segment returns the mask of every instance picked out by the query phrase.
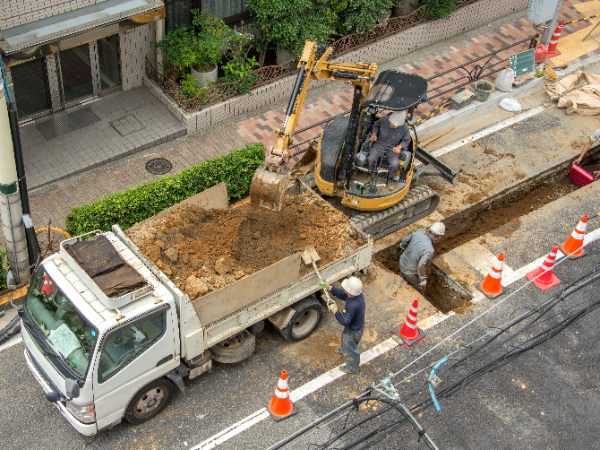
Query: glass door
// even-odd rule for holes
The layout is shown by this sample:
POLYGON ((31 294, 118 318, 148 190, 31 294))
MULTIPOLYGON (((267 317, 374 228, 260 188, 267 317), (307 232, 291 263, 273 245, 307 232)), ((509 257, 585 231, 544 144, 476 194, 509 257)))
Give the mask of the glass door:
POLYGON ((58 55, 59 78, 61 82, 63 102, 66 106, 72 103, 78 102, 93 95, 93 90, 89 52, 89 44, 85 44, 74 48, 62 51, 58 55))
POLYGON ((48 84, 46 68, 43 58, 17 64, 10 67, 13 81, 15 102, 17 109, 19 118, 35 115, 51 109, 51 99, 48 84))
POLYGON ((99 69, 99 75, 101 92, 105 92, 112 89, 121 87, 119 48, 119 34, 100 39, 97 42, 99 69))

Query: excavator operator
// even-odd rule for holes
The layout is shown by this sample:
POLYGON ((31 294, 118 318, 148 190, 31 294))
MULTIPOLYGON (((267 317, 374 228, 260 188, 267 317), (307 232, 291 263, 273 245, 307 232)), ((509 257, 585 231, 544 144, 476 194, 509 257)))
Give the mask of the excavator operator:
POLYGON ((399 181, 399 176, 397 175, 399 168, 399 161, 402 150, 408 150, 411 138, 408 125, 406 122, 406 111, 393 112, 390 116, 384 116, 375 123, 373 127, 373 132, 369 139, 373 144, 370 150, 368 158, 369 170, 374 171, 378 160, 379 151, 386 151, 389 164, 388 172, 394 181, 399 181))

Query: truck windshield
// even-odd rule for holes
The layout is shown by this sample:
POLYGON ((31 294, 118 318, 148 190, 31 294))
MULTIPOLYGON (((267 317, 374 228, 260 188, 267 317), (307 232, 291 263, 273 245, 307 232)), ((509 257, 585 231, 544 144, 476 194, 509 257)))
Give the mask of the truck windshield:
POLYGON ((69 300, 43 269, 41 266, 34 276, 29 288, 25 302, 25 310, 28 316, 37 326, 38 334, 43 337, 47 345, 52 349, 67 368, 81 378, 85 377, 96 340, 97 332, 75 308, 69 300))

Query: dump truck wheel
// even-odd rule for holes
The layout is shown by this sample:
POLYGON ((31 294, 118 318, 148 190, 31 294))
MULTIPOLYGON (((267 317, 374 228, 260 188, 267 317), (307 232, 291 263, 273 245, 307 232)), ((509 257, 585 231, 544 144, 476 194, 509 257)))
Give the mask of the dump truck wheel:
POLYGON ((173 393, 173 386, 169 380, 162 378, 149 384, 140 390, 132 399, 126 411, 125 418, 128 422, 136 424, 142 423, 158 415, 167 405, 173 393))
POLYGON ((280 330, 283 337, 291 341, 299 341, 304 339, 310 335, 317 328, 323 317, 323 307, 315 297, 311 296, 302 300, 291 306, 296 312, 286 327, 280 330))
POLYGON ((221 342, 210 348, 214 360, 218 362, 227 364, 239 362, 249 357, 254 352, 255 346, 255 337, 249 331, 245 330, 221 342))

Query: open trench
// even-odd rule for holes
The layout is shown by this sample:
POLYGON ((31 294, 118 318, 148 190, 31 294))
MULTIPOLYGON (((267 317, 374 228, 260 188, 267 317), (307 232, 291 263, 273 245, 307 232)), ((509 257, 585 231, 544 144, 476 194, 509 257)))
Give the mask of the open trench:
MULTIPOLYGON (((444 219, 446 234, 435 246, 436 256, 442 255, 464 244, 488 233, 577 190, 578 186, 569 179, 570 165, 562 164, 540 176, 525 180, 517 186, 472 205, 444 219)), ((445 313, 451 310, 459 313, 469 306, 472 295, 466 288, 453 281, 441 268, 437 267, 434 261, 428 269, 428 284, 423 294, 436 308, 445 313)), ((392 272, 399 274, 399 258, 401 254, 397 244, 375 253, 374 258, 392 272)), ((597 161, 584 167, 589 171, 600 170, 600 163, 597 161)))

